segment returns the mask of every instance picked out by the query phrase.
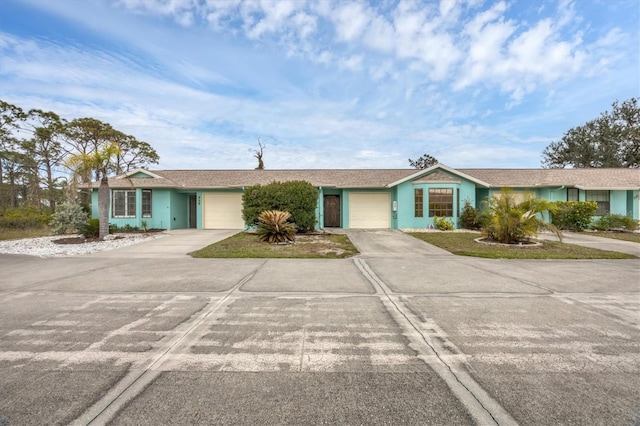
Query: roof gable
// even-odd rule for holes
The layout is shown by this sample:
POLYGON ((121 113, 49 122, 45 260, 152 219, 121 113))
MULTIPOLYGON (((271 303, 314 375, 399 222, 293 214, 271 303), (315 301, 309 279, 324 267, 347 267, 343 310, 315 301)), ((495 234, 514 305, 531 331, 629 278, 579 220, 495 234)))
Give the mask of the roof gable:
POLYGON ((433 183, 460 183, 460 179, 456 179, 449 175, 440 171, 435 171, 431 173, 418 178, 411 181, 412 184, 433 183))
POLYGON ((441 170, 447 172, 442 174, 446 175, 450 178, 451 175, 460 177, 461 178, 472 182, 480 186, 485 187, 489 187, 489 184, 477 178, 446 166, 442 164, 438 163, 426 169, 420 170, 412 174, 397 181, 391 183, 386 187, 392 187, 408 181, 413 181, 422 177, 430 174, 435 171, 441 170))
POLYGON ((133 170, 126 173, 122 175, 116 176, 116 179, 125 178, 160 178, 162 177, 158 175, 145 169, 139 168, 134 170, 133 170))

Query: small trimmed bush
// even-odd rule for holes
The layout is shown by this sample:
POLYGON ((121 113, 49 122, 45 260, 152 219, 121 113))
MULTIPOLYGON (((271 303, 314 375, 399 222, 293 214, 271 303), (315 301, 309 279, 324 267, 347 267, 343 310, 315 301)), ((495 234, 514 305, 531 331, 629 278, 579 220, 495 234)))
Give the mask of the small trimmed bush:
POLYGON ((582 231, 590 227, 592 218, 595 214, 597 209, 597 202, 561 201, 554 202, 556 209, 551 216, 553 225, 562 230, 582 231))
POLYGON ((120 227, 118 227, 118 232, 123 232, 128 233, 139 232, 140 230, 137 226, 133 226, 129 224, 125 224, 124 226, 120 227))
POLYGON ((611 215, 604 215, 599 218, 591 225, 592 229, 602 231, 623 230, 632 231, 638 228, 638 222, 632 218, 624 215, 616 214, 611 215))
POLYGON ((444 231, 452 230, 454 227, 452 221, 445 217, 440 217, 434 216, 434 219, 433 217, 435 227, 439 230, 444 231))
POLYGON ((296 226, 294 223, 286 222, 291 218, 291 214, 287 212, 271 210, 262 212, 258 218, 258 225, 257 230, 260 240, 269 243, 284 243, 295 241, 296 226))
POLYGON ((64 203, 58 205, 49 225, 53 234, 64 234, 76 232, 82 229, 87 220, 87 214, 81 205, 72 203, 64 203))
POLYGON ((95 218, 96 219, 90 219, 84 224, 80 230, 81 234, 86 238, 99 238, 99 219, 95 218))

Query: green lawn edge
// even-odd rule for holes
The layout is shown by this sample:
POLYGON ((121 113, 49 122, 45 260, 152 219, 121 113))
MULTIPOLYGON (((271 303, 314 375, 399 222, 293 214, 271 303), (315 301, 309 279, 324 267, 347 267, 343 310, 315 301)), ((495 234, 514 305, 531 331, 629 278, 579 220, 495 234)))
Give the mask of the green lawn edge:
POLYGON ((447 232, 413 233, 408 234, 427 243, 431 244, 457 255, 474 257, 498 259, 637 259, 634 255, 612 251, 601 250, 553 241, 542 241, 542 247, 508 247, 485 245, 473 241, 481 235, 470 232, 447 232))
POLYGON ((586 235, 593 236, 618 240, 632 242, 640 244, 640 233, 624 232, 600 231, 596 232, 589 232, 584 234, 586 235))
POLYGON ((359 254, 357 250, 346 235, 326 234, 320 237, 327 242, 321 245, 315 244, 305 244, 303 236, 298 238, 296 243, 289 245, 274 245, 258 241, 257 235, 241 232, 225 239, 188 254, 195 258, 278 258, 301 259, 343 259, 359 254), (321 252, 329 249, 333 251, 321 252))

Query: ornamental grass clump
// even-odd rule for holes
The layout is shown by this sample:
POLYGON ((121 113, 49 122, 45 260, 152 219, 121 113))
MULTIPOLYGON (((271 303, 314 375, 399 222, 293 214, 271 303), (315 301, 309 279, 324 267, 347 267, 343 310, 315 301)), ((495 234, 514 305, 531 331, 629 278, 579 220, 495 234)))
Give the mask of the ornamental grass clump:
POLYGON ((535 198, 530 193, 525 197, 524 201, 518 202, 512 191, 504 188, 501 193, 497 194, 489 200, 488 220, 484 225, 482 231, 486 238, 505 244, 515 244, 528 242, 532 237, 536 237, 539 229, 544 229, 555 233, 559 240, 563 240, 560 232, 555 226, 537 217, 544 212, 554 212, 556 208, 554 204, 545 200, 535 198))
POLYGON ((263 211, 258 217, 257 232, 260 240, 266 242, 273 244, 280 243, 289 243, 295 241, 296 225, 287 221, 292 215, 288 212, 273 210, 269 210, 267 211, 263 211))

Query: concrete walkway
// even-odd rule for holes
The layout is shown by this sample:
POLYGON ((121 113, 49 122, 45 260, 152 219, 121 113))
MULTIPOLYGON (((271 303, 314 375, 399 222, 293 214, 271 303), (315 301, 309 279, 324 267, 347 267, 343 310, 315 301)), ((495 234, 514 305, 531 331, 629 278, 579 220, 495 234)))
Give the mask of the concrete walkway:
POLYGON ((148 241, 117 249, 95 253, 86 256, 106 258, 182 258, 189 257, 188 253, 199 249, 227 238, 241 231, 242 230, 211 230, 182 229, 178 230, 165 231, 169 236, 148 241))
MULTIPOLYGON (((563 243, 572 244, 596 249, 620 252, 635 255, 640 257, 640 244, 638 243, 590 235, 586 233, 563 232, 563 243)), ((554 241, 558 241, 558 238, 554 234, 548 233, 540 233, 538 238, 554 241)))

